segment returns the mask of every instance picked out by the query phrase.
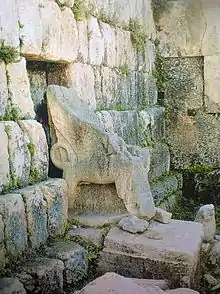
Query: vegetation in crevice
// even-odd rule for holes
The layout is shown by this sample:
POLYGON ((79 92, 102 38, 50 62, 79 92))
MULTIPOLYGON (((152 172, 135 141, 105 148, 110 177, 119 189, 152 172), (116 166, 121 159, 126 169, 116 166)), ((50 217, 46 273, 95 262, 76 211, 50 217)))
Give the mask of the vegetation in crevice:
POLYGON ((11 46, 7 45, 5 45, 5 41, 3 40, 1 40, 0 43, 0 61, 2 61, 6 63, 7 64, 12 63, 17 61, 19 56, 20 55, 18 50, 11 46))
POLYGON ((29 145, 27 146, 31 156, 32 158, 35 154, 35 145, 31 142, 27 144, 29 145))
POLYGON ((39 169, 31 167, 30 171, 29 180, 29 184, 31 185, 35 184, 38 180, 39 182, 40 177, 40 173, 39 169))
POLYGON ((148 37, 146 32, 145 31, 145 30, 138 20, 130 18, 129 23, 129 30, 131 34, 131 41, 133 46, 139 51, 143 50, 144 48, 148 37))
POLYGON ((157 25, 157 23, 160 19, 163 13, 167 12, 170 8, 172 4, 172 1, 168 0, 153 0, 152 3, 153 16, 156 23, 156 27, 157 25))
POLYGON ((117 68, 120 73, 121 74, 127 77, 131 76, 130 75, 131 69, 129 65, 128 66, 128 62, 127 64, 126 62, 122 64, 117 68))
POLYGON ((88 12, 85 5, 85 1, 83 0, 75 0, 74 2, 74 6, 72 7, 72 11, 74 15, 76 20, 79 21, 83 20, 84 19, 88 16, 88 12))
POLYGON ((0 121, 13 121, 17 122, 22 119, 22 116, 21 111, 18 107, 14 105, 9 101, 8 105, 6 109, 5 114, 4 116, 0 116, 0 121))

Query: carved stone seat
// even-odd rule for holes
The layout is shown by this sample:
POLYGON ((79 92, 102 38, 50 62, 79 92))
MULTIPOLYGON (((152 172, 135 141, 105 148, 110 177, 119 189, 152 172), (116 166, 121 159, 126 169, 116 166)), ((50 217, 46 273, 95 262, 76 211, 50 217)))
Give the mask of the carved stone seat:
POLYGON ((77 185, 84 184, 106 184, 115 183, 118 196, 122 199, 128 212, 134 214, 150 218, 154 216, 155 212, 155 208, 148 180, 148 176, 149 164, 144 165, 143 158, 149 163, 149 152, 146 148, 143 150, 135 149, 135 156, 130 153, 128 147, 122 139, 114 133, 109 133, 105 132, 97 116, 84 101, 80 100, 73 88, 71 89, 53 85, 48 87, 47 92, 47 103, 52 144, 51 153, 51 158, 55 166, 63 170, 63 176, 69 187, 69 205, 74 202, 75 192, 77 185))

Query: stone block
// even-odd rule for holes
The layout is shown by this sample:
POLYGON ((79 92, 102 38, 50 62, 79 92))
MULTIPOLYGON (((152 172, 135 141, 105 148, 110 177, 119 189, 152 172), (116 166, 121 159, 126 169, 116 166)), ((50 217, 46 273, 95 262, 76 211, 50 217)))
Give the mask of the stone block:
POLYGON ((167 294, 198 294, 200 293, 191 289, 183 288, 177 288, 179 289, 175 289, 166 291, 167 294))
POLYGON ((129 232, 133 234, 140 233, 144 233, 142 232, 146 231, 149 226, 149 222, 145 221, 146 220, 138 219, 136 216, 132 215, 131 216, 127 216, 121 219, 119 223, 118 222, 118 227, 125 231, 129 232))
POLYGON ((77 244, 72 242, 64 243, 66 242, 59 242, 48 248, 46 254, 48 257, 57 259, 61 260, 64 264, 64 284, 70 285, 75 284, 81 280, 87 274, 88 266, 86 258, 86 252, 84 248, 77 244))
POLYGON ((27 227, 24 203, 21 194, 7 194, 0 197, 0 214, 2 215, 4 222, 4 229, 5 241, 7 256, 10 257, 14 256, 15 257, 23 253, 26 248, 27 244, 27 227))
POLYGON ((34 120, 21 120, 23 121, 19 121, 19 124, 24 133, 26 134, 29 140, 29 146, 31 146, 31 169, 29 181, 33 184, 33 182, 34 182, 46 179, 48 175, 48 165, 49 159, 47 142, 45 133, 41 124, 34 120))
POLYGON ((105 47, 104 55, 104 59, 103 64, 108 67, 112 67, 116 66, 116 45, 115 30, 108 24, 101 22, 100 23, 100 28, 104 41, 104 49, 105 47))
POLYGON ((89 54, 88 41, 88 34, 87 21, 85 20, 79 20, 81 21, 77 21, 78 35, 78 40, 79 44, 78 51, 78 59, 80 63, 87 63, 88 61, 89 54))
POLYGON ((8 91, 7 82, 6 69, 5 64, 4 62, 0 62, 0 116, 3 117, 4 117, 6 111, 8 100, 8 91))
POLYGON ((21 50, 21 54, 26 57, 30 59, 31 58, 36 58, 40 56, 42 44, 43 34, 39 4, 40 6, 40 0, 20 0, 19 3, 18 7, 20 27, 21 50))
POLYGON ((61 11, 61 17, 60 38, 60 60, 63 61, 68 62, 72 62, 76 60, 78 52, 78 43, 79 45, 78 33, 77 24, 73 14, 70 8, 64 7, 61 11))
POLYGON ((91 65, 95 65, 100 66, 103 62, 105 49, 104 48, 104 40, 102 36, 98 22, 96 18, 92 17, 90 17, 88 21, 88 25, 89 45, 89 61, 91 65))
POLYGON ((70 229, 67 234, 67 237, 73 240, 79 238, 96 246, 102 247, 104 235, 103 234, 103 230, 99 229, 89 228, 72 228, 74 229, 70 229))
POLYGON ((95 85, 94 83, 95 95, 97 109, 101 109, 106 107, 106 100, 104 95, 103 97, 102 84, 101 67, 94 67, 93 69, 94 73, 95 85))
POLYGON ((68 86, 74 88, 79 97, 79 98, 88 103, 91 108, 94 109, 96 108, 95 92, 94 85, 95 83, 93 70, 91 66, 89 65, 79 63, 75 63, 71 65, 70 65, 67 70, 68 74, 68 86))
POLYGON ((0 293, 5 294, 14 294, 12 293, 21 294, 26 294, 26 292, 22 284, 19 280, 12 278, 1 278, 0 281, 0 293))
POLYGON ((118 80, 117 79, 117 75, 115 71, 107 67, 102 67, 100 71, 101 77, 101 87, 102 95, 103 99, 102 104, 103 105, 107 108, 114 108, 119 102, 119 98, 116 94, 118 90, 117 88, 117 84, 118 80))
POLYGON ((17 191, 22 195, 25 204, 26 212, 27 225, 28 239, 30 244, 32 248, 37 248, 41 245, 45 243, 48 237, 47 226, 47 210, 46 201, 45 203, 44 197, 39 188, 35 186, 30 186, 17 191))
POLYGON ((31 98, 30 86, 26 68, 26 62, 24 58, 21 58, 20 62, 8 64, 6 67, 8 79, 8 89, 10 93, 10 98, 13 106, 18 107, 20 111, 22 118, 31 119, 35 118, 34 106, 33 102, 31 98))
POLYGON ((0 151, 0 159, 1 157, 0 166, 0 191, 1 193, 4 188, 6 190, 8 187, 9 182, 10 178, 9 158, 8 149, 8 139, 7 135, 5 131, 5 126, 3 122, 0 122, 0 136, 1 140, 0 151))
POLYGON ((28 184, 30 172, 31 156, 29 149, 28 140, 27 136, 24 134, 18 124, 14 122, 5 122, 5 130, 8 136, 8 144, 9 160, 11 177, 15 188, 18 186, 23 186, 28 184))
POLYGON ((98 269, 99 272, 105 272, 112 271, 122 275, 138 278, 154 277, 160 279, 166 279, 171 283, 173 287, 178 286, 182 277, 188 276, 192 287, 196 284, 196 268, 198 264, 203 235, 203 230, 202 225, 197 223, 173 220, 168 224, 162 224, 152 221, 147 231, 134 237, 129 233, 123 231, 117 228, 112 228, 105 239, 104 249, 100 254, 98 269))
POLYGON ((0 215, 0 268, 3 268, 4 267, 6 262, 5 249, 4 238, 5 240, 4 235, 4 225, 1 213, 0 215))
POLYGON ((68 191, 66 182, 62 179, 51 179, 41 183, 35 186, 40 188, 42 194, 47 204, 47 216, 48 234, 53 237, 64 234, 66 228, 68 216, 68 191))
POLYGON ((170 213, 160 208, 156 208, 156 213, 154 217, 154 221, 155 220, 162 223, 166 224, 170 223, 172 217, 172 213, 170 213))
POLYGON ((62 261, 57 259, 51 259, 44 257, 36 258, 31 260, 27 263, 23 267, 19 268, 19 273, 15 275, 20 281, 24 286, 25 290, 26 290, 30 293, 34 293, 38 294, 43 293, 63 293, 63 279, 64 265, 62 261))

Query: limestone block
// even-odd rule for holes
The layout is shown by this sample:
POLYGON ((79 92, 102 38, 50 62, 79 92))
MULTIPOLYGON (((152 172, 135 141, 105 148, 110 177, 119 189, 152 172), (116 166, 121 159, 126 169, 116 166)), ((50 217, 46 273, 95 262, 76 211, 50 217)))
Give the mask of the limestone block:
POLYGON ((95 89, 95 97, 96 101, 97 109, 106 107, 106 100, 104 95, 103 97, 102 84, 101 67, 95 67, 93 68, 95 81, 94 87, 95 89))
POLYGON ((74 89, 79 97, 79 98, 88 103, 91 108, 95 109, 96 105, 95 96, 94 83, 95 83, 94 79, 94 75, 92 67, 89 65, 78 63, 74 63, 68 67, 68 86, 74 88, 74 89))
POLYGON ((2 4, 2 8, 0 12, 0 40, 4 40, 5 41, 5 45, 8 45, 13 47, 18 48, 20 44, 19 39, 19 27, 18 20, 17 1, 15 0, 8 0, 10 1, 0 3, 2 4))
POLYGON ((78 50, 78 58, 79 62, 83 63, 87 63, 88 61, 89 54, 88 41, 88 34, 87 21, 85 20, 79 20, 81 21, 77 21, 78 35, 78 41, 79 45, 78 50))
POLYGON ((30 181, 32 182, 43 180, 47 178, 48 174, 48 163, 49 159, 47 142, 46 140, 46 136, 41 124, 34 120, 21 120, 23 121, 19 121, 19 124, 24 133, 26 134, 29 139, 29 143, 31 147, 31 166, 30 181))
POLYGON ((78 44, 79 42, 78 37, 78 33, 77 24, 73 14, 70 8, 65 7, 61 12, 61 29, 60 38, 60 60, 63 61, 68 62, 72 62, 76 60, 78 52, 78 44))
POLYGON ((19 108, 21 113, 22 118, 31 118, 33 119, 35 117, 34 106, 33 102, 31 98, 30 87, 29 81, 26 68, 26 62, 24 58, 21 58, 20 62, 8 64, 6 68, 7 72, 8 80, 8 88, 10 93, 10 97, 11 101, 14 106, 19 108))
POLYGON ((39 246, 47 242, 46 241, 48 236, 47 227, 47 208, 46 203, 44 199, 44 197, 39 188, 34 186, 30 186, 17 191, 22 195, 24 203, 25 203, 26 211, 27 227, 28 235, 28 239, 30 243, 32 248, 38 248, 39 246))
POLYGON ((103 239, 104 235, 103 234, 103 230, 99 229, 89 228, 73 228, 68 231, 67 236, 74 241, 74 238, 80 238, 83 240, 101 248, 103 244, 103 239))
POLYGON ((220 111, 220 97, 219 93, 220 77, 220 72, 218 66, 218 65, 220 61, 220 56, 218 55, 216 56, 205 56, 204 59, 204 72, 205 92, 205 103, 206 111, 210 113, 219 113, 220 111))
POLYGON ((0 292, 3 294, 14 294, 12 293, 21 294, 26 294, 26 292, 23 286, 19 280, 11 278, 1 278, 0 281, 0 292))
POLYGON ((195 221, 200 223, 203 225, 204 229, 204 241, 209 242, 214 240, 214 238, 216 231, 216 230, 215 209, 213 204, 208 204, 210 205, 205 205, 201 207, 197 213, 195 220, 195 221))
POLYGON ((183 288, 178 288, 176 289, 166 291, 167 294, 198 294, 200 293, 191 289, 183 288))
POLYGON ((46 254, 48 257, 53 258, 60 259, 64 264, 64 283, 68 285, 72 285, 83 279, 82 278, 87 274, 88 267, 88 264, 86 258, 86 252, 84 248, 77 244, 72 242, 64 243, 66 242, 59 242, 54 245, 48 248, 46 254))
POLYGON ((6 259, 5 252, 4 237, 4 225, 2 217, 2 215, 0 215, 0 268, 3 268, 5 265, 6 259))
POLYGON ((92 214, 84 213, 86 214, 82 214, 74 215, 73 220, 77 222, 80 226, 85 227, 92 227, 99 228, 108 226, 113 224, 117 224, 121 219, 129 215, 127 214, 92 214))
POLYGON ((146 221, 141 219, 138 219, 136 216, 132 215, 133 216, 128 216, 124 218, 122 218, 118 224, 119 227, 123 230, 129 232, 133 234, 140 233, 142 233, 147 230, 148 226, 149 226, 149 222, 146 221))
POLYGON ((119 104, 118 96, 116 95, 117 91, 117 75, 115 71, 107 67, 102 67, 100 71, 101 75, 102 82, 101 85, 103 101, 102 100, 103 106, 104 104, 106 108, 114 108, 117 104, 118 103, 119 104))
POLYGON ((203 236, 203 229, 200 223, 173 220, 168 224, 163 224, 153 221, 146 232, 134 236, 117 228, 112 228, 105 239, 104 248, 100 255, 98 267, 98 272, 108 272, 112 271, 122 275, 131 276, 137 278, 144 278, 152 275, 157 279, 166 279, 171 283, 172 288, 179 284, 181 278, 187 275, 190 280, 192 288, 195 282, 196 268, 199 261, 199 257, 203 236))
POLYGON ((27 291, 33 293, 63 293, 63 277, 64 265, 62 261, 57 259, 52 259, 46 258, 40 257, 42 258, 36 258, 26 263, 24 267, 19 268, 19 272, 16 276, 24 286, 27 291))
POLYGON ((7 135, 5 131, 5 126, 3 122, 0 122, 0 136, 1 140, 0 151, 0 159, 1 157, 0 164, 0 192, 8 186, 10 177, 9 175, 10 173, 9 163, 8 144, 8 139, 7 135))
POLYGON ((66 228, 68 216, 68 193, 67 186, 66 182, 62 179, 51 179, 49 180, 41 183, 35 186, 39 187, 47 204, 47 213, 48 221, 47 219, 48 225, 48 231, 49 235, 55 237, 55 236, 64 234, 66 228))
POLYGON ((52 1, 45 0, 41 2, 40 7, 40 11, 42 27, 42 31, 43 35, 42 44, 41 56, 40 57, 44 60, 58 61, 60 58, 60 48, 61 32, 61 28, 62 14, 58 4, 52 1))
POLYGON ((43 33, 42 29, 42 25, 39 4, 40 6, 40 0, 20 0, 19 3, 18 7, 20 27, 21 50, 21 52, 23 56, 27 56, 29 58, 34 58, 39 57, 39 56, 41 52, 43 33))
POLYGON ((89 46, 89 61, 91 65, 99 65, 99 66, 103 63, 104 55, 104 50, 105 52, 104 45, 104 40, 101 33, 97 19, 93 17, 90 17, 88 21, 88 26, 89 46))
POLYGON ((112 67, 116 66, 116 45, 115 30, 108 24, 101 22, 100 23, 100 28, 104 41, 104 43, 105 51, 103 64, 108 67, 112 67))
POLYGON ((9 157, 10 171, 14 181, 20 186, 27 185, 29 180, 30 170, 31 159, 31 155, 29 151, 30 145, 28 145, 28 139, 27 137, 22 131, 18 124, 14 122, 5 122, 5 130, 8 136, 8 145, 9 157))
POLYGON ((6 68, 4 62, 0 62, 0 116, 3 117, 4 117, 7 106, 8 100, 8 90, 7 83, 6 68))
POLYGON ((155 220, 162 223, 166 224, 170 223, 172 217, 172 213, 170 213, 160 208, 156 208, 156 213, 154 217, 154 221, 155 220))
POLYGON ((0 196, 0 213, 3 217, 5 229, 4 228, 5 236, 5 242, 7 254, 9 256, 17 256, 22 253, 25 249, 27 245, 27 225, 26 220, 24 203, 21 194, 8 194, 0 196))

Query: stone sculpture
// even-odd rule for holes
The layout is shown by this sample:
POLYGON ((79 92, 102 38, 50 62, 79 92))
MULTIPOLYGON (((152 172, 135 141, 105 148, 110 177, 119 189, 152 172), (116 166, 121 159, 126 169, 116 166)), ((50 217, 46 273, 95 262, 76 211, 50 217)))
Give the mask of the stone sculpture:
POLYGON ((149 219, 155 215, 155 208, 148 180, 148 176, 149 166, 146 168, 146 156, 149 163, 149 152, 145 148, 145 163, 143 163, 143 158, 137 155, 133 156, 130 152, 122 138, 113 133, 106 133, 97 116, 89 107, 85 102, 79 99, 74 89, 70 89, 53 85, 48 87, 47 92, 47 103, 52 143, 51 154, 51 158, 55 166, 63 170, 63 176, 69 187, 69 209, 74 201, 74 195, 77 185, 84 184, 104 184, 115 183, 118 195, 123 201, 128 212, 132 214, 143 216, 149 219))

